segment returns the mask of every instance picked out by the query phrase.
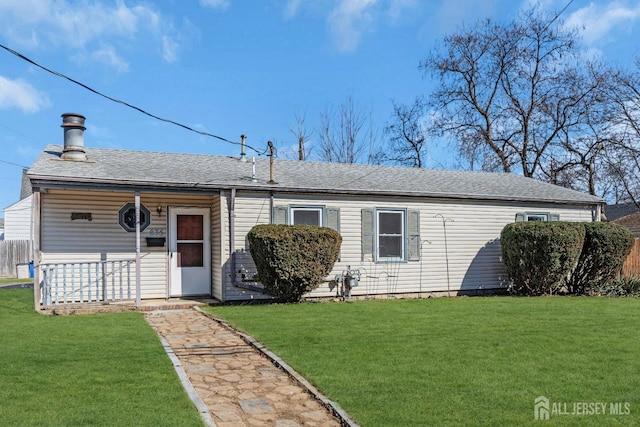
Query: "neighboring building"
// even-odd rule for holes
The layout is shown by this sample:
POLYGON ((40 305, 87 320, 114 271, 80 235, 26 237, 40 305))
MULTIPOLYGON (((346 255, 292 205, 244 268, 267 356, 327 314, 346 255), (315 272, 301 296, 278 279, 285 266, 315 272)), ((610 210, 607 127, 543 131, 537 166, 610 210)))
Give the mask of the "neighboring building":
POLYGON ((42 293, 45 303, 67 301, 91 292, 89 299, 110 299, 119 292, 113 288, 136 257, 136 246, 140 246, 139 266, 141 298, 165 298, 204 294, 225 301, 263 298, 259 284, 251 281, 256 271, 248 251, 247 234, 254 225, 267 223, 316 224, 336 228, 343 237, 340 258, 326 282, 309 294, 312 298, 334 296, 338 290, 331 278, 349 268, 360 270, 360 281, 352 295, 454 293, 473 293, 506 288, 507 280, 501 260, 499 237, 504 225, 519 220, 599 221, 602 199, 513 174, 456 171, 279 160, 258 159, 254 162, 232 157, 85 148, 82 136, 84 116, 64 115, 65 146, 48 145, 28 172, 34 191, 36 284, 56 289, 42 293), (140 215, 139 239, 134 215, 139 207, 140 215), (113 260, 111 272, 97 271, 113 260), (99 279, 110 285, 106 291, 96 284, 99 279))
POLYGON ((32 202, 33 196, 31 195, 23 199, 4 209, 5 229, 4 240, 32 240, 33 232, 32 227, 33 229, 32 213, 33 215, 32 202))
POLYGON ((19 201, 4 209, 4 240, 33 240, 33 228, 32 189, 27 174, 27 170, 23 170, 20 197, 19 201))
POLYGON ((635 203, 630 202, 621 204, 609 205, 604 205, 604 212, 606 220, 612 222, 628 227, 632 232, 636 238, 640 238, 640 210, 635 203))

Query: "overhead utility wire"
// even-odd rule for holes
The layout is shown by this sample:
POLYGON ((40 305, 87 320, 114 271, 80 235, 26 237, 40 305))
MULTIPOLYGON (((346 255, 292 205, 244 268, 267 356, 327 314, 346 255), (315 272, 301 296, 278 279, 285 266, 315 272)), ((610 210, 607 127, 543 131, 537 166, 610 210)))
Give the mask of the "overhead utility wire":
POLYGON ((3 163, 11 165, 20 167, 24 169, 28 169, 28 167, 20 164, 7 161, 3 160, 0 160, 0 163, 3 163))
POLYGON ((575 0, 570 0, 564 7, 564 8, 557 13, 555 17, 551 20, 547 26, 547 27, 557 20, 568 8, 573 2, 575 0))
MULTIPOLYGON (((232 141, 222 137, 206 132, 197 130, 193 128, 175 121, 157 116, 141 108, 107 95, 65 75, 42 65, 14 50, 1 44, 0 47, 19 58, 24 60, 37 67, 52 74, 67 80, 82 87, 87 90, 116 103, 126 106, 139 112, 155 119, 181 127, 189 131, 205 136, 211 137, 235 145, 242 145, 241 142, 232 141)), ((243 144, 248 148, 254 151, 259 155, 264 155, 267 150, 259 150, 249 145, 243 144)))

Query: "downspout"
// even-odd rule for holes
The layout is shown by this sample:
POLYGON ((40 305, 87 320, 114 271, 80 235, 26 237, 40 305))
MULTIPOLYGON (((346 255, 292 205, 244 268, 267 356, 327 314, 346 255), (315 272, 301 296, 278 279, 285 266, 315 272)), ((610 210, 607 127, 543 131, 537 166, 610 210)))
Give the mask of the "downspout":
POLYGON ((244 289, 264 294, 265 292, 263 288, 245 283, 237 280, 236 277, 236 264, 235 241, 235 201, 236 189, 232 187, 230 198, 229 221, 229 230, 230 236, 229 240, 230 244, 231 266, 231 284, 235 287, 244 289))
POLYGON ((270 218, 270 223, 273 223, 274 202, 274 193, 272 190, 270 193, 270 208, 269 212, 270 218))
MULTIPOLYGON (((41 258, 41 216, 40 214, 42 201, 41 196, 41 189, 37 188, 33 193, 32 206, 32 217, 34 220, 32 226, 34 230, 34 238, 32 243, 33 247, 32 251, 34 258, 34 302, 35 310, 39 311, 43 302, 42 299, 42 287, 43 274, 40 268, 41 258)), ((49 302, 48 301, 45 294, 45 302, 49 302)), ((48 289, 45 283, 45 290, 48 289)))

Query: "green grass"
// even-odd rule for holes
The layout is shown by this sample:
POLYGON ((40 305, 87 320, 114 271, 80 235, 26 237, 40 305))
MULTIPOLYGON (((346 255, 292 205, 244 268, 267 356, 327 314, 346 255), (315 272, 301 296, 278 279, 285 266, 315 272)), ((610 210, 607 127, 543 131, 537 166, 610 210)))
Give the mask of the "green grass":
POLYGON ((0 279, 0 285, 17 284, 33 283, 33 279, 32 278, 28 279, 7 278, 3 279, 0 279))
POLYGON ((33 311, 33 291, 29 289, 6 289, 0 291, 0 422, 4 426, 200 426, 202 423, 197 411, 183 390, 172 366, 153 331, 146 323, 140 313, 121 313, 69 316, 44 316, 33 311))
POLYGON ((542 394, 557 403, 566 403, 570 412, 574 402, 607 402, 607 415, 551 415, 552 425, 640 425, 640 300, 628 299, 542 297, 538 298, 493 297, 359 302, 353 303, 213 307, 207 309, 252 335, 289 363, 364 426, 439 425, 540 425, 534 418, 534 399, 542 394), (617 416, 609 414, 611 402, 627 402, 631 413, 617 416))

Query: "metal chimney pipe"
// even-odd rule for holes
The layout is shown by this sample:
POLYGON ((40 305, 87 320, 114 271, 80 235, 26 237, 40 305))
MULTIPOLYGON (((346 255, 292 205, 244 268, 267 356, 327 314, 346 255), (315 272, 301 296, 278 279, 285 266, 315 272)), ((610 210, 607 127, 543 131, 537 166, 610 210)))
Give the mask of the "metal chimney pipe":
POLYGON ((273 185, 278 184, 274 179, 274 154, 275 149, 272 142, 268 140, 268 146, 270 154, 269 153, 270 161, 270 179, 267 184, 273 185))
POLYGON ((61 157, 63 160, 78 161, 86 161, 87 158, 84 147, 84 136, 83 136, 85 129, 84 123, 86 118, 80 114, 72 113, 62 113, 63 122, 61 126, 64 131, 64 149, 61 157))
POLYGON ((258 181, 256 177, 256 164, 255 157, 252 157, 252 176, 251 181, 255 183, 256 182, 258 181))
POLYGON ((248 161, 247 160, 245 156, 245 145, 246 137, 243 133, 243 135, 241 135, 241 153, 240 160, 244 162, 248 161))

